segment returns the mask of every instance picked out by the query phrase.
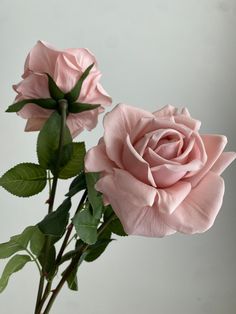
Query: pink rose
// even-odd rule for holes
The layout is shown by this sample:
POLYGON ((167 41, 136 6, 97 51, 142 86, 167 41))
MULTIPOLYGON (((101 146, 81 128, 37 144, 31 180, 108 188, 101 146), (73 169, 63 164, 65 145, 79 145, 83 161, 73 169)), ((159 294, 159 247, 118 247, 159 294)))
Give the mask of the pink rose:
POLYGON ((96 147, 92 148, 86 155, 85 166, 87 172, 101 172, 101 176, 96 185, 96 189, 103 193, 105 202, 110 203, 123 225, 125 230, 129 234, 133 234, 154 237, 160 237, 178 232, 189 234, 204 232, 212 226, 222 204, 224 192, 224 182, 220 175, 236 156, 234 152, 223 152, 227 140, 225 136, 219 135, 202 135, 198 133, 200 122, 192 118, 186 108, 179 111, 172 106, 167 106, 158 111, 152 113, 130 106, 120 104, 104 117, 104 136, 96 147))
MULTIPOLYGON (((51 76, 62 91, 66 93, 72 89, 83 73, 90 65, 94 63, 94 65, 84 82, 82 88, 78 101, 85 103, 107 105, 111 105, 111 99, 102 87, 99 82, 101 74, 97 67, 95 56, 88 50, 83 48, 73 49, 68 49, 61 51, 56 49, 47 43, 39 41, 28 54, 25 64, 24 73, 22 76, 23 80, 19 84, 12 86, 18 94, 15 100, 17 102, 25 99, 46 98, 50 98, 48 86, 48 78, 46 73, 51 76)), ((67 120, 67 124, 73 137, 77 136, 84 128, 91 130, 97 125, 98 114, 105 110, 101 107, 75 114, 69 113, 67 120)), ((35 131, 40 130, 42 126, 51 114, 51 110, 44 109, 34 104, 27 104, 18 113, 22 118, 27 119, 25 131, 35 131)))

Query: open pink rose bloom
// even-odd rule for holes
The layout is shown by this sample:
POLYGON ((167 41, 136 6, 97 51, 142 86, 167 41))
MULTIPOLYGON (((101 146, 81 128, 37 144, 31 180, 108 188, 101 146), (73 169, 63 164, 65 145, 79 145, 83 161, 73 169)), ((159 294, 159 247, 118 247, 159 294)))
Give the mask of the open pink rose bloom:
MULTIPOLYGON (((17 102, 26 99, 50 98, 48 86, 48 79, 46 73, 50 75, 54 80, 59 88, 66 93, 70 91, 74 86, 88 66, 94 63, 93 67, 83 84, 81 92, 78 101, 84 103, 106 105, 111 105, 111 99, 102 87, 99 82, 101 74, 97 67, 96 60, 93 54, 88 50, 83 48, 73 49, 67 49, 62 51, 58 50, 44 42, 38 41, 29 54, 25 63, 24 73, 22 76, 23 80, 18 84, 13 86, 15 90, 18 94, 15 100, 17 102)), ((67 119, 67 124, 73 137, 77 136, 83 129, 91 130, 96 126, 99 113, 105 110, 101 107, 75 114, 70 113, 67 119)), ((42 126, 51 114, 51 110, 44 109, 34 104, 27 104, 18 113, 21 117, 28 120, 25 129, 27 131, 35 131, 40 130, 42 126)))
POLYGON ((236 157, 235 152, 223 152, 227 139, 224 135, 199 134, 200 122, 192 118, 186 108, 179 111, 174 106, 167 106, 158 111, 151 113, 128 105, 120 104, 104 117, 104 137, 100 139, 99 144, 91 149, 87 154, 85 161, 86 172, 101 172, 100 178, 96 185, 96 189, 103 193, 105 204, 110 203, 123 225, 126 233, 154 237, 160 237, 172 234, 177 231, 188 234, 199 233, 206 231, 212 226, 221 207, 224 193, 224 181, 220 175, 224 170, 236 157))

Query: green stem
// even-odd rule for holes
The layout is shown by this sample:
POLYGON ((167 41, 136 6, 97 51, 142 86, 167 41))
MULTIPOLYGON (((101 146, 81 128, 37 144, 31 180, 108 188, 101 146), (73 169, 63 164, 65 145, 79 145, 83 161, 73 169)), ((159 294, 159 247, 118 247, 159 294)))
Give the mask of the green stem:
MULTIPOLYGON (((68 241, 70 237, 71 233, 73 229, 73 223, 70 223, 70 224, 67 229, 67 233, 66 234, 60 250, 56 259, 56 264, 59 264, 62 256, 67 246, 68 241)), ((77 213, 81 208, 87 196, 87 190, 85 190, 82 196, 76 211, 75 216, 77 213)))
MULTIPOLYGON (((61 123, 60 134, 58 150, 58 157, 56 163, 55 169, 52 186, 49 183, 50 192, 50 196, 48 202, 49 206, 48 209, 48 213, 51 213, 53 210, 54 203, 56 192, 57 185, 58 181, 58 174, 60 166, 61 160, 64 141, 64 136, 66 124, 66 116, 67 112, 68 104, 67 100, 63 99, 59 101, 59 105, 61 116, 61 123)), ((35 310, 35 314, 40 314, 40 305, 42 297, 45 281, 46 274, 45 272, 44 265, 45 265, 48 258, 48 253, 49 255, 51 237, 50 236, 46 236, 45 243, 43 251, 45 252, 42 265, 43 265, 42 276, 41 274, 39 285, 37 298, 35 310)))
MULTIPOLYGON (((77 266, 82 255, 89 247, 89 245, 85 243, 84 244, 81 248, 81 249, 72 260, 68 267, 66 269, 63 276, 57 286, 53 291, 48 303, 43 314, 48 314, 51 308, 54 303, 56 298, 63 286, 67 280, 70 274, 77 266)), ((107 227, 112 221, 115 217, 115 216, 114 212, 99 228, 98 231, 98 235, 100 235, 107 227)))

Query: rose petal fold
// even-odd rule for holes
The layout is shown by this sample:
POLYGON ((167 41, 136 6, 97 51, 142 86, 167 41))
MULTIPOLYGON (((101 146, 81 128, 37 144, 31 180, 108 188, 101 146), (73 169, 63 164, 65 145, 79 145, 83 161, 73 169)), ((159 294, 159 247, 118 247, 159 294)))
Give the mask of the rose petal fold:
POLYGON ((150 113, 141 109, 133 107, 123 104, 119 104, 110 112, 105 115, 104 120, 104 139, 107 153, 110 159, 114 161, 120 168, 124 168, 121 161, 121 158, 123 143, 127 136, 143 116, 152 117, 150 113))
POLYGON ((158 196, 158 209, 160 212, 172 214, 176 208, 180 205, 190 192, 191 190, 191 185, 192 184, 181 181, 180 181, 168 188, 163 189, 159 189, 157 190, 158 196))
POLYGON ((224 181, 221 177, 214 173, 210 171, 201 181, 189 194, 179 206, 175 210, 171 215, 162 213, 162 217, 166 224, 172 228, 180 232, 187 234, 201 233, 206 231, 212 226, 217 215, 221 207, 223 199, 224 191, 224 181))
POLYGON ((207 158, 207 160, 205 164, 201 170, 193 176, 189 178, 186 178, 186 181, 190 182, 192 185, 192 187, 195 187, 200 181, 208 172, 212 167, 223 151, 227 143, 227 138, 223 135, 213 135, 209 134, 211 135, 201 135, 202 140, 204 144, 205 149, 207 158))
POLYGON ((236 157, 236 153, 234 152, 223 152, 214 164, 211 169, 211 171, 219 175, 221 175, 226 168, 233 162, 236 157))
POLYGON ((98 145, 90 149, 87 153, 85 157, 85 171, 88 172, 102 172, 104 171, 108 173, 112 172, 112 170, 115 165, 107 156, 105 149, 105 147, 104 142, 101 141, 98 145))

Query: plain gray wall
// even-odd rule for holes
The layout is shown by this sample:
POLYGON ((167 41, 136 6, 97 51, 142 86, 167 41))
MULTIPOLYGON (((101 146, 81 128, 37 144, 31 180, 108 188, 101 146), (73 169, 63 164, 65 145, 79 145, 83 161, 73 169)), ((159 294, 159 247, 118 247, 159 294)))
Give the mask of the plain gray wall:
MULTIPOLYGON (((118 1, 104 0, 69 0, 65 1, 53 0, 0 0, 0 36, 1 40, 0 61, 0 137, 1 141, 0 174, 21 161, 36 161, 35 146, 36 134, 23 133, 25 121, 13 114, 3 113, 7 106, 12 103, 15 95, 10 86, 19 81, 26 55, 39 38, 45 40, 59 48, 78 47, 87 47, 95 53, 103 74, 102 83, 115 102, 123 102, 153 111, 168 103, 187 106, 194 117, 202 121, 202 132, 225 134, 229 138, 228 150, 235 150, 236 138, 235 133, 236 65, 235 61, 236 49, 236 0, 221 1, 217 0, 123 0, 118 1)), ((235 164, 225 172, 226 190, 223 207, 212 229, 205 234, 192 236, 176 235, 160 239, 136 237, 120 238, 112 243, 104 255, 92 264, 83 264, 79 272, 79 293, 72 293, 65 287, 52 312, 56 314, 156 314, 236 314, 236 216, 235 203, 236 169, 235 164)), ((13 234, 18 233, 26 226, 37 222, 46 212, 44 202, 47 197, 46 191, 38 196, 28 199, 15 198, 1 189, 0 241, 5 241, 13 234)), ((12 278, 6 291, 0 295, 0 314, 14 313, 32 314, 38 281, 37 269, 31 264, 12 278)), ((94 145, 102 134, 102 121, 92 133, 84 133, 79 139, 86 139, 88 147, 94 145)), ((58 202, 62 199, 68 185, 61 183, 58 202)), ((0 271, 5 263, 0 261, 0 271)))

